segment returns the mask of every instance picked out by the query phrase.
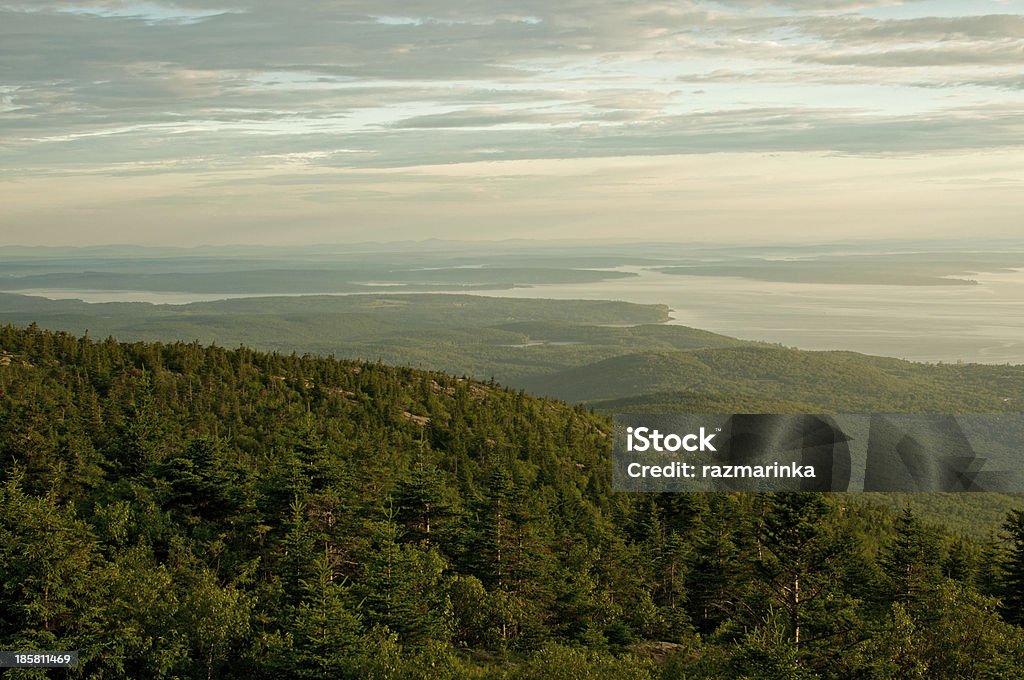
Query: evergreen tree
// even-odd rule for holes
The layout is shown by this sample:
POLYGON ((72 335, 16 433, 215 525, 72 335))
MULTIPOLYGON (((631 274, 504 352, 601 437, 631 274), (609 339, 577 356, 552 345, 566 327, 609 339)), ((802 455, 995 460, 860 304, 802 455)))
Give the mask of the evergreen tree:
POLYGON ((26 495, 22 488, 24 472, 15 467, 0 489, 0 630, 0 642, 18 640, 38 649, 82 648, 84 657, 90 655, 92 646, 86 632, 96 625, 96 598, 100 596, 92 581, 93 573, 101 559, 88 524, 77 518, 73 507, 59 503, 54 488, 44 497, 26 495))
POLYGON ((429 640, 447 641, 451 634, 451 605, 447 590, 448 580, 445 575, 446 563, 434 548, 400 543, 400 533, 393 506, 389 504, 384 510, 384 519, 374 525, 375 540, 367 557, 360 587, 363 598, 367 621, 373 625, 385 626, 389 630, 398 634, 400 643, 416 645, 429 640))
POLYGON ((950 546, 943 564, 943 573, 948 578, 969 585, 974 585, 977 568, 977 558, 975 553, 971 548, 971 544, 961 536, 956 538, 950 546))
POLYGON ((451 515, 451 507, 442 471, 419 455, 407 477, 402 478, 398 483, 395 494, 397 509, 396 519, 404 527, 406 540, 429 545, 433 539, 436 543, 439 530, 443 530, 445 520, 451 515))
POLYGON ((1012 510, 1004 523, 1003 528, 1010 542, 1010 547, 1002 571, 1002 576, 999 588, 1004 614, 1007 620, 1018 625, 1024 625, 1024 510, 1012 510))
POLYGON ((303 582, 307 582, 315 576, 312 565, 318 554, 316 548, 316 538, 309 529, 305 503, 296 498, 290 506, 290 515, 281 547, 280 574, 283 584, 284 592, 293 606, 298 606, 304 592, 303 582))
POLYGON ((844 579, 855 554, 855 543, 849 534, 835 525, 831 507, 825 496, 819 493, 778 493, 769 495, 759 533, 762 552, 757 562, 760 588, 767 595, 771 610, 776 610, 785 622, 789 638, 805 659, 814 659, 814 666, 827 666, 829 651, 856 639, 856 629, 861 625, 856 601, 848 593, 844 579))
POLYGON ((745 510, 732 494, 712 494, 706 507, 696 516, 691 532, 692 547, 685 582, 690 617, 700 632, 706 634, 712 632, 728 619, 738 613, 752 577, 752 561, 748 552, 751 539, 749 511, 745 510))
POLYGON ((879 561, 888 579, 888 597, 905 605, 913 612, 916 605, 926 599, 940 585, 942 577, 939 546, 933 532, 926 529, 914 515, 910 508, 905 508, 897 517, 893 537, 880 556, 879 561))
POLYGON ((335 574, 328 558, 324 555, 316 559, 311 566, 312 577, 300 581, 302 596, 291 626, 296 652, 294 673, 300 677, 323 678, 342 677, 350 671, 361 640, 361 623, 349 596, 347 584, 335 574))

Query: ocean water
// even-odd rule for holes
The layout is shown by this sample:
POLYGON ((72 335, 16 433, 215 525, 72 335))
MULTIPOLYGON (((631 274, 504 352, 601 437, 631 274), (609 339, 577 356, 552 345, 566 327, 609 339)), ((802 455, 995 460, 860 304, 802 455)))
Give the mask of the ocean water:
POLYGON ((928 362, 1024 363, 1024 271, 970 275, 979 285, 921 286, 833 284, 767 282, 739 278, 671 275, 636 268, 637 278, 576 285, 543 286, 486 293, 494 296, 571 299, 612 299, 640 303, 662 303, 672 308, 672 322, 746 339, 766 341, 804 349, 825 350, 841 349, 928 362))
MULTIPOLYGON (((759 340, 812 350, 846 350, 930 362, 1024 363, 1024 271, 972 274, 977 286, 926 286, 835 284, 767 282, 740 278, 671 275, 636 267, 622 267, 639 275, 632 278, 581 284, 549 284, 478 293, 494 297, 611 300, 668 305, 672 310, 672 322, 746 339, 759 340)), ((174 304, 253 296, 132 291, 79 291, 38 289, 17 292, 57 299, 77 298, 87 302, 141 301, 163 304, 174 304)))

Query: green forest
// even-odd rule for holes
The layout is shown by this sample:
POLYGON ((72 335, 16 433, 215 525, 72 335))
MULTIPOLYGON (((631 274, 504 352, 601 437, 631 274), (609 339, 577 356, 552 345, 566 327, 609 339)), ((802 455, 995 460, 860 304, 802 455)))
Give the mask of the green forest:
POLYGON ((0 322, 21 325, 37 322, 42 328, 132 341, 197 340, 204 344, 357 358, 468 376, 571 402, 585 402, 604 412, 720 409, 730 413, 741 406, 759 412, 806 412, 814 408, 837 412, 877 411, 943 413, 1019 411, 1024 394, 1024 366, 988 364, 929 364, 845 351, 808 351, 730 337, 686 326, 664 323, 671 311, 666 306, 599 300, 562 300, 495 298, 470 295, 390 294, 243 298, 177 305, 140 303, 88 303, 0 293, 0 322))
POLYGON ((30 327, 0 326, 0 650, 79 650, 81 664, 72 670, 10 671, 10 677, 255 678, 1017 678, 1024 662, 1024 510, 1009 508, 999 532, 972 537, 928 521, 908 502, 893 510, 848 494, 623 494, 610 492, 610 419, 588 409, 467 378, 376 363, 175 342, 120 343, 30 327))

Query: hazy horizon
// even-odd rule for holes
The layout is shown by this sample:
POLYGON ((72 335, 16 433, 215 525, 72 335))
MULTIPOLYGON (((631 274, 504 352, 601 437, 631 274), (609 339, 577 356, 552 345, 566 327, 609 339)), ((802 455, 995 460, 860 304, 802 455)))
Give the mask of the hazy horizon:
POLYGON ((980 238, 971 237, 935 239, 892 236, 794 242, 776 239, 750 239, 737 242, 707 240, 620 238, 553 237, 545 238, 494 237, 490 238, 450 238, 430 237, 395 240, 360 240, 278 244, 254 242, 234 242, 228 243, 198 242, 187 245, 150 244, 128 241, 96 242, 76 245, 32 244, 18 241, 0 242, 0 246, 9 249, 2 254, 8 256, 21 251, 37 251, 41 253, 127 250, 181 252, 189 254, 204 250, 242 254, 247 252, 309 252, 324 248, 383 249, 379 252, 397 252, 407 248, 420 248, 426 245, 479 249, 495 246, 513 246, 531 249, 555 250, 560 247, 573 247, 643 249, 664 246, 679 246, 713 251, 768 250, 831 252, 839 250, 842 254, 916 252, 987 252, 996 247, 1024 250, 1024 237, 980 238))
POLYGON ((299 304, 320 304, 329 316, 332 296, 383 294, 394 300, 402 295, 448 293, 527 300, 615 300, 647 305, 667 305, 672 311, 672 322, 745 339, 777 342, 806 349, 843 349, 923 361, 969 361, 999 363, 1024 361, 1024 246, 1020 240, 965 246, 964 241, 862 241, 855 247, 848 244, 750 246, 526 241, 467 242, 442 241, 308 247, 211 247, 199 249, 124 247, 6 249, 0 256, 0 315, 17 320, 94 318, 84 327, 97 329, 97 317, 118 309, 141 322, 157 309, 137 304, 176 305, 186 315, 194 302, 287 296, 299 304), (49 303, 54 300, 81 300, 87 304, 49 303))

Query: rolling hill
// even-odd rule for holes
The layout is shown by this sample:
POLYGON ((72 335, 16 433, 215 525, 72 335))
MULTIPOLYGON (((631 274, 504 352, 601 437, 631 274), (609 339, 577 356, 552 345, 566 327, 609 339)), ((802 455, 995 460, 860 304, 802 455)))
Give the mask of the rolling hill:
MULTIPOLYGON (((609 420, 588 410, 487 383, 383 364, 203 346, 196 343, 116 343, 45 331, 33 326, 0 330, 0 648, 79 650, 81 663, 72 675, 94 677, 229 677, 536 678, 555 670, 573 678, 739 677, 759 674, 766 665, 789 669, 782 677, 881 677, 908 658, 935 677, 1007 676, 1024 663, 1024 631, 1017 625, 1015 558, 1024 548, 1024 529, 1009 543, 978 542, 929 525, 908 509, 896 514, 852 496, 813 494, 616 494, 610 492, 609 420), (796 603, 786 594, 794 581, 807 590, 796 603)), ((702 362, 727 349, 698 351, 702 362)))

